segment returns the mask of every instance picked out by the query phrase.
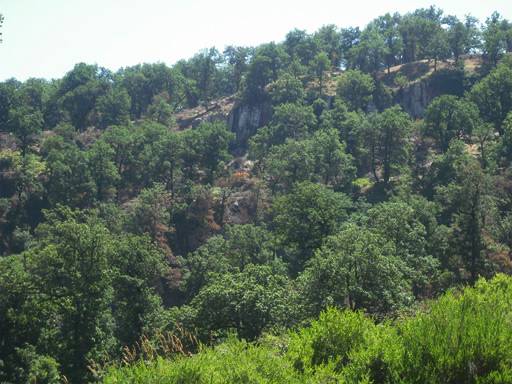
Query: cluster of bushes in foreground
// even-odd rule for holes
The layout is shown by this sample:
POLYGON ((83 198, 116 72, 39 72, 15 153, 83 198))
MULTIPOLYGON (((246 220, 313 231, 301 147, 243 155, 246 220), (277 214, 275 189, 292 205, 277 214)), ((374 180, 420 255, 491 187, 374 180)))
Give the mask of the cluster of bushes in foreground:
POLYGON ((256 344, 231 338, 214 348, 199 348, 200 352, 190 357, 183 353, 158 354, 152 358, 141 359, 135 363, 109 368, 104 379, 106 384, 127 383, 493 383, 512 383, 512 277, 498 275, 491 280, 480 279, 474 287, 451 291, 417 311, 413 316, 404 315, 396 320, 377 323, 359 311, 328 309, 308 326, 288 332, 282 336, 264 336, 256 344))

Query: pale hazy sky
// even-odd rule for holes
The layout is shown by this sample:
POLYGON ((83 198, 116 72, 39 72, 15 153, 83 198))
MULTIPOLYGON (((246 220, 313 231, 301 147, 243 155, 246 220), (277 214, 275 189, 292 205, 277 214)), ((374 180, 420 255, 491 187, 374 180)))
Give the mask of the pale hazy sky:
POLYGON ((364 26, 372 19, 387 12, 405 12, 435 4, 447 13, 462 16, 469 13, 483 21, 496 9, 506 18, 512 19, 512 0, 445 0, 441 1, 403 0, 372 1, 362 0, 343 1, 339 0, 140 0, 0 0, 0 11, 4 16, 3 41, 0 45, 0 80, 13 77, 23 80, 30 77, 59 78, 78 62, 95 63, 113 70, 143 62, 163 62, 171 64, 182 58, 188 58, 202 48, 215 46, 221 50, 227 45, 256 45, 266 42, 283 40, 287 32, 294 28, 305 29, 311 33, 324 24, 335 24, 339 26, 364 26))

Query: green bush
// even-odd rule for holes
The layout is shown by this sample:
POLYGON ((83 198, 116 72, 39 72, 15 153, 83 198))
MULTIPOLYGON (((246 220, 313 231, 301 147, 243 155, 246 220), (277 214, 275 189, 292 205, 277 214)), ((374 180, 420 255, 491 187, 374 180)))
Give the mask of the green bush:
POLYGON ((399 329, 404 348, 403 363, 403 376, 409 383, 467 383, 512 382, 512 278, 503 275, 499 275, 490 281, 480 280, 474 288, 466 288, 460 293, 450 292, 432 305, 428 311, 421 313, 399 325, 399 329))
POLYGON ((190 358, 182 357, 172 360, 141 361, 130 366, 110 369, 105 379, 106 384, 123 383, 381 383, 471 384, 512 383, 512 277, 499 275, 489 282, 481 278, 474 287, 448 293, 412 317, 377 324, 361 312, 328 308, 308 327, 280 336, 265 337, 257 343, 249 343, 231 338, 215 348, 207 348, 190 358))
POLYGON ((191 358, 181 357, 173 361, 158 358, 154 361, 147 362, 141 361, 131 366, 120 368, 111 369, 104 380, 105 384, 131 383, 135 384, 156 383, 189 383, 200 384, 204 383, 213 384, 219 383, 226 384, 231 383, 235 384, 284 383, 302 383, 299 373, 294 370, 291 363, 270 346, 252 344, 232 338, 213 349, 207 349, 191 358))
POLYGON ((301 329, 300 331, 291 334, 291 339, 288 352, 288 355, 293 362, 295 368, 302 372, 314 371, 317 366, 332 363, 334 368, 339 371, 343 366, 349 362, 351 352, 366 344, 366 339, 369 333, 371 333, 375 327, 374 323, 366 317, 361 312, 343 311, 339 311, 333 308, 330 308, 321 314, 318 320, 314 321, 310 327, 301 329))

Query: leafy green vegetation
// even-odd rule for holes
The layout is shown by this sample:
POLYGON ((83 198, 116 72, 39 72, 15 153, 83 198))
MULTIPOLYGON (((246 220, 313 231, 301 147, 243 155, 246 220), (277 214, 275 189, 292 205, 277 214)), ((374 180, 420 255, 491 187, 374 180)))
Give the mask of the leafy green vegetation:
POLYGON ((512 383, 511 327, 512 275, 512 23, 494 12, 481 26, 472 16, 461 20, 434 7, 402 14, 384 14, 361 29, 328 25, 311 34, 300 30, 289 31, 284 40, 250 47, 209 48, 171 66, 146 63, 114 71, 80 62, 61 79, 0 82, 0 383, 126 383, 306 383, 512 383))
POLYGON ((340 311, 330 307, 308 326, 279 337, 265 336, 256 345, 230 338, 214 348, 202 348, 200 352, 192 357, 185 357, 181 354, 170 354, 166 359, 161 356, 128 366, 108 368, 104 383, 192 382, 197 383, 279 383, 283 382, 300 383, 318 382, 411 383, 508 383, 511 379, 511 316, 512 281, 510 277, 500 275, 489 281, 481 280, 472 288, 449 292, 412 316, 404 317, 394 322, 376 323, 360 312, 340 311))

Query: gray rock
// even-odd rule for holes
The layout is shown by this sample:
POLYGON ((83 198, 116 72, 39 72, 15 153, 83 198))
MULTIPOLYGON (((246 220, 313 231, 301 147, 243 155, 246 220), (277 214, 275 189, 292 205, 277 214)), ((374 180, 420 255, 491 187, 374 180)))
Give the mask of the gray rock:
POLYGON ((234 132, 236 136, 236 147, 241 150, 246 150, 248 139, 256 133, 257 129, 267 124, 270 120, 272 111, 270 104, 247 105, 243 104, 237 104, 231 111, 228 117, 228 125, 233 133, 234 132))

